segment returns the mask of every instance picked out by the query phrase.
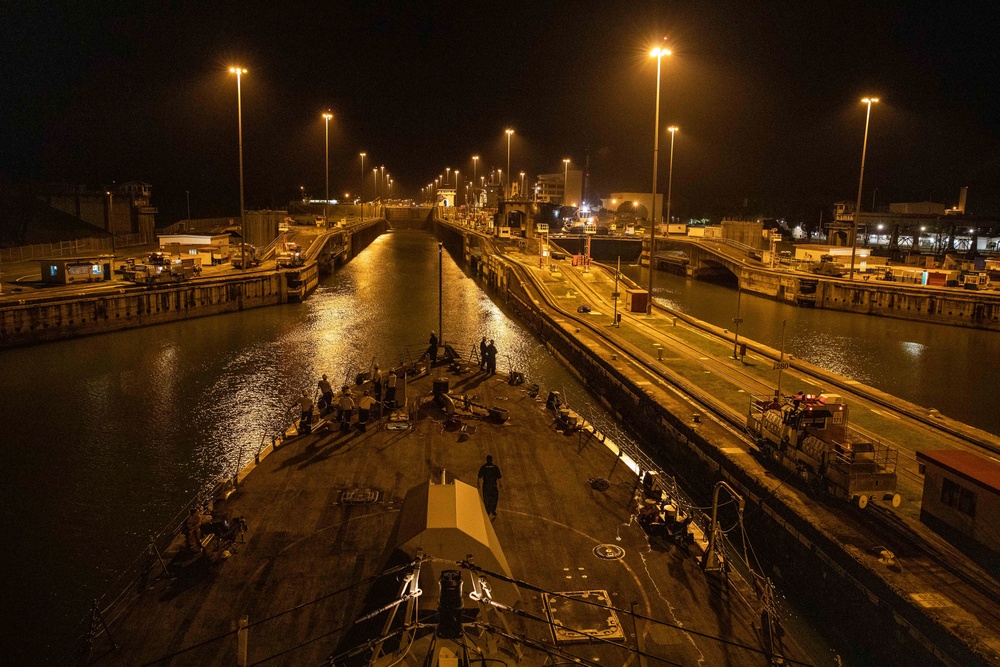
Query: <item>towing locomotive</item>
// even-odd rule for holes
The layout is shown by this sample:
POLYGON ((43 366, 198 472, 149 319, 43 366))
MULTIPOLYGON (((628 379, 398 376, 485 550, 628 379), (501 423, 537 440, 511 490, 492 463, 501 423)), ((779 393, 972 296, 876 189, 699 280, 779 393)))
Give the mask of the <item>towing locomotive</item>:
POLYGON ((866 440, 860 440, 849 431, 849 409, 839 394, 804 395, 799 394, 792 397, 754 397, 751 401, 746 428, 765 457, 799 476, 803 481, 836 498, 854 502, 863 509, 872 500, 880 499, 891 502, 894 507, 900 504, 901 498, 896 492, 897 480, 896 467, 898 451, 890 447, 866 440))

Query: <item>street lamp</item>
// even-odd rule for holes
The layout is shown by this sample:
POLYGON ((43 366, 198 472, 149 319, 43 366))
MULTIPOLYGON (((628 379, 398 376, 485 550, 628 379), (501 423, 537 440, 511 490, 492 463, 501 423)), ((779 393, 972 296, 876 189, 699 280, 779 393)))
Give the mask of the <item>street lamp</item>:
MULTIPOLYGON (((514 133, 514 129, 506 129, 505 132, 507 136, 507 165, 508 179, 510 172, 510 158, 511 142, 511 138, 514 133)), ((505 199, 508 195, 505 187, 505 199)), ((502 179, 502 173, 501 176, 502 179)))
POLYGON ((672 220, 671 215, 672 176, 672 169, 674 149, 674 141, 676 133, 679 129, 677 126, 671 126, 667 128, 671 135, 670 154, 668 174, 668 185, 667 208, 667 218, 668 230, 672 220))
POLYGON ((247 266, 245 244, 246 246, 246 222, 245 217, 244 194, 243 155, 242 128, 241 89, 241 75, 247 73, 247 69, 237 66, 233 66, 229 68, 230 73, 236 74, 237 80, 238 106, 239 165, 240 191, 241 229, 241 253, 242 259, 241 264, 242 270, 246 270, 247 266))
POLYGON ((652 188, 652 200, 650 214, 650 232, 648 297, 647 298, 647 314, 651 315, 652 311, 653 289, 653 278, 655 243, 655 221, 657 178, 659 130, 660 85, 661 63, 662 57, 671 55, 671 50, 660 47, 654 47, 649 55, 656 58, 657 62, 655 110, 654 123, 654 142, 652 188))
POLYGON ((105 192, 109 199, 108 207, 108 215, 109 227, 111 234, 112 264, 113 265, 114 256, 116 251, 116 241, 113 214, 113 194, 110 190, 105 192))
POLYGON ((526 175, 524 171, 521 171, 520 174, 521 181, 520 186, 520 191, 519 193, 523 199, 524 193, 523 195, 525 188, 525 175, 526 175))
POLYGON ((373 168, 373 186, 374 190, 373 197, 373 201, 378 198, 378 183, 377 179, 378 175, 378 167, 373 168))
POLYGON ((475 195, 474 183, 476 179, 477 170, 479 157, 478 155, 472 157, 474 168, 474 172, 472 181, 473 185, 474 195, 473 200, 473 205, 477 204, 477 199, 475 195))
POLYGON ((849 279, 853 280, 855 270, 856 244, 857 227, 859 222, 863 179, 869 124, 872 104, 879 102, 878 98, 870 97, 872 98, 863 98, 861 102, 867 104, 866 120, 864 136, 858 192, 854 216, 852 224, 853 228, 851 236, 852 240, 851 266, 850 267, 849 279))
POLYGON ((325 187, 324 214, 324 224, 328 224, 328 217, 329 189, 329 121, 334 117, 329 110, 322 115, 325 122, 325 180, 326 178, 325 187))
POLYGON ((361 160, 361 182, 360 197, 362 204, 362 219, 364 216, 363 214, 364 210, 364 172, 364 160, 366 156, 366 152, 361 152, 359 153, 361 160))
POLYGON ((566 205, 568 198, 568 167, 571 160, 569 159, 563 159, 564 167, 564 191, 562 204, 566 205))

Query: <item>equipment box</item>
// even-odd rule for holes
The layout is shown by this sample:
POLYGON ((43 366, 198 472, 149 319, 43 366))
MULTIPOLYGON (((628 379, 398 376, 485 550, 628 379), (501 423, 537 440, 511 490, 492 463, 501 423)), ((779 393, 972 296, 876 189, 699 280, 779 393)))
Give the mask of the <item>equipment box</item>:
POLYGON ((648 303, 648 293, 646 290, 632 289, 626 289, 625 299, 626 309, 629 312, 643 313, 646 312, 648 303))

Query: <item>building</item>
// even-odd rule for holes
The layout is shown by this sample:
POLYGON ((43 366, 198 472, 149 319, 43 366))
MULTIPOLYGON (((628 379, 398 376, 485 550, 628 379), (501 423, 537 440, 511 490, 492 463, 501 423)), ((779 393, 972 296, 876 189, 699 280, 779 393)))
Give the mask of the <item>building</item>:
POLYGON ((105 189, 89 188, 81 185, 53 184, 38 186, 38 198, 50 207, 73 217, 109 234, 125 237, 123 241, 134 243, 152 243, 155 237, 154 232, 156 208, 150 206, 151 185, 140 181, 132 181, 105 189))
POLYGON ((70 284, 82 282, 99 282, 111 279, 111 256, 100 255, 95 257, 54 258, 40 260, 42 281, 47 284, 70 284))
POLYGON ((626 192, 613 192, 608 198, 602 199, 602 208, 618 216, 646 220, 650 218, 650 210, 654 211, 658 220, 663 218, 664 196, 661 192, 656 194, 656 206, 652 206, 652 193, 626 192))
POLYGON ((565 172, 546 174, 539 174, 535 186, 535 200, 547 203, 559 203, 563 205, 580 206, 583 202, 583 171, 571 169, 565 172))
POLYGON ((213 234, 209 233, 205 234, 190 233, 188 234, 167 234, 159 236, 159 246, 162 252, 175 256, 196 256, 201 258, 201 263, 206 266, 220 264, 230 261, 231 253, 229 233, 213 234))
POLYGON ((1000 464, 970 452, 958 450, 917 451, 917 459, 920 471, 924 476, 924 482, 920 517, 923 522, 950 538, 959 537, 958 541, 970 541, 984 546, 995 552, 1000 551, 1000 464))

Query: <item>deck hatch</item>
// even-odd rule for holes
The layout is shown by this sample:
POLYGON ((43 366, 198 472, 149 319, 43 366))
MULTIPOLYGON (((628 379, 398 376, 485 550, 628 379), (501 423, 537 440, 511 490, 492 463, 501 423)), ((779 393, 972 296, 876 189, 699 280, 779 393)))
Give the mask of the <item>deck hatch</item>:
POLYGON ((605 560, 618 560, 623 558, 626 552, 620 546, 611 544, 602 544, 597 546, 593 549, 593 553, 597 558, 605 560))
POLYGON ((371 487, 362 487, 360 488, 354 488, 346 490, 342 493, 341 500, 342 504, 351 504, 355 505, 372 504, 378 501, 380 496, 379 490, 371 487))
POLYGON ((611 603, 610 596, 606 590, 588 590, 584 591, 561 592, 557 594, 543 593, 543 599, 554 641, 558 643, 574 643, 589 642, 597 638, 604 640, 624 640, 625 636, 615 610, 600 607, 608 607, 611 603))

